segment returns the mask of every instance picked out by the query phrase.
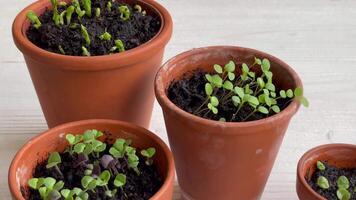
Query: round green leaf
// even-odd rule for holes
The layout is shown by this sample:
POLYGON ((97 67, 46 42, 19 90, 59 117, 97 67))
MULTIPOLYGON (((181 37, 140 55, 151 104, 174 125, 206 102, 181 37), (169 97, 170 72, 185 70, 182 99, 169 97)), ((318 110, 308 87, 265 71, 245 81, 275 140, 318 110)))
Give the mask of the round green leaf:
POLYGON ((259 65, 263 64, 262 63, 261 59, 255 57, 255 63, 259 65))
POLYGON ((230 81, 225 81, 223 85, 223 87, 224 89, 232 91, 234 86, 233 85, 230 81))
POLYGON ((66 140, 68 141, 70 145, 73 145, 75 142, 75 136, 71 134, 67 134, 66 136, 66 140))
POLYGON ((265 89, 266 88, 271 91, 275 91, 275 87, 273 83, 268 83, 265 85, 265 89))
POLYGON ((242 99, 243 99, 245 94, 243 88, 239 87, 235 87, 234 90, 235 94, 236 94, 242 99))
POLYGON ((212 92, 213 94, 213 89, 210 83, 206 83, 205 86, 205 92, 207 96, 211 96, 212 92))
POLYGON ((274 92, 270 92, 270 94, 272 98, 276 98, 276 93, 274 92))
POLYGON ((319 176, 317 180, 317 184, 320 188, 324 189, 328 189, 330 187, 329 182, 324 176, 319 176))
POLYGON ((247 64, 245 63, 243 63, 242 66, 242 70, 244 73, 248 73, 249 72, 249 68, 247 64))
POLYGON ((228 72, 228 77, 230 81, 233 81, 235 78, 235 74, 231 72, 228 72))
POLYGON ((67 189, 62 189, 61 192, 62 196, 67 199, 69 196, 71 192, 71 190, 67 189))
POLYGON ((273 74, 273 73, 269 71, 265 71, 264 73, 266 77, 268 80, 272 80, 273 74))
POLYGON ((275 105, 271 107, 272 109, 275 113, 279 113, 280 112, 280 108, 276 105, 275 105))
POLYGON ((208 103, 207 107, 210 109, 208 110, 212 110, 213 105, 210 103, 208 103))
POLYGON ((206 80, 209 80, 207 81, 211 83, 212 81, 212 76, 210 74, 206 74, 205 76, 206 80))
POLYGON ((338 189, 339 188, 348 189, 350 187, 350 183, 347 177, 345 176, 340 176, 337 180, 338 189))
POLYGON ((287 97, 285 90, 281 90, 280 93, 280 97, 285 98, 287 97))
POLYGON ((309 103, 307 99, 305 97, 301 97, 303 98, 300 98, 300 101, 303 106, 308 107, 309 107, 309 103))
POLYGON ((56 181, 55 179, 51 177, 48 177, 44 179, 44 184, 47 188, 52 189, 53 189, 54 185, 55 185, 56 181))
POLYGON ((324 164, 320 161, 317 161, 317 165, 316 163, 317 168, 321 171, 324 171, 326 168, 324 164))
POLYGON ((216 107, 212 107, 212 111, 214 114, 218 114, 218 109, 216 107))
POLYGON ((265 87, 265 83, 263 79, 260 77, 258 77, 257 80, 257 82, 260 88, 264 88, 265 87))
POLYGON ((286 93, 287 97, 289 98, 293 98, 294 96, 294 94, 292 90, 290 89, 288 89, 286 93))
POLYGON ((264 114, 268 114, 269 112, 267 108, 263 106, 259 106, 258 109, 259 112, 264 114))
POLYGON ((38 181, 38 178, 31 178, 33 179, 29 179, 28 182, 28 186, 33 189, 37 190, 38 189, 37 185, 38 181))
POLYGON ((341 188, 337 190, 337 196, 339 200, 349 200, 351 199, 351 195, 349 191, 347 189, 341 188))
POLYGON ((219 105, 219 101, 217 97, 213 96, 210 98, 210 103, 213 104, 211 105, 215 107, 219 105))
POLYGON ((214 85, 219 88, 223 87, 222 86, 222 82, 223 82, 222 78, 218 75, 214 75, 213 77, 212 75, 212 81, 213 85, 214 85))
POLYGON ((234 106, 238 107, 241 102, 240 98, 237 96, 232 96, 232 99, 234 106))
POLYGON ((117 187, 123 187, 126 183, 126 175, 121 173, 117 174, 116 178, 115 176, 114 185, 117 187))
POLYGON ((270 63, 268 59, 264 58, 262 61, 262 70, 265 71, 269 71, 270 69, 270 63))
POLYGON ((82 143, 79 143, 75 145, 74 148, 74 152, 76 152, 78 154, 83 153, 84 149, 85 149, 86 145, 82 143))
POLYGON ((234 72, 235 70, 235 63, 233 61, 229 61, 229 63, 225 65, 224 69, 226 70, 224 71, 230 72, 234 72))
POLYGON ((295 97, 302 97, 303 96, 303 92, 302 88, 298 87, 294 90, 294 93, 295 97))
POLYGON ((220 65, 216 64, 214 66, 214 70, 218 73, 220 74, 223 73, 222 67, 220 65))
POLYGON ((251 104, 258 106, 259 105, 259 101, 257 97, 249 95, 251 96, 248 98, 248 102, 251 104))

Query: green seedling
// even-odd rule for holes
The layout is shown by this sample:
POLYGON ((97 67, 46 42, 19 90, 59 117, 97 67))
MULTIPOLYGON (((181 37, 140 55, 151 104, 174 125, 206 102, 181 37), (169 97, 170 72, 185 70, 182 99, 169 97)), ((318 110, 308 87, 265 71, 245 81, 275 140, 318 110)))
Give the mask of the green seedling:
POLYGON ((76 8, 72 5, 70 6, 66 9, 66 17, 67 25, 70 25, 73 13, 74 13, 75 9, 76 8))
POLYGON ((40 28, 42 24, 38 17, 33 11, 29 11, 27 14, 27 18, 32 22, 30 23, 33 23, 35 28, 38 29, 40 28))
POLYGON ((339 200, 350 200, 351 198, 351 194, 347 189, 341 188, 337 190, 337 196, 339 200))
POLYGON ((102 40, 109 41, 110 41, 112 37, 110 33, 106 32, 103 33, 103 34, 98 37, 102 40))
POLYGON ((95 11, 95 15, 98 19, 99 16, 100 18, 101 10, 100 8, 96 8, 95 11))
POLYGON ((65 55, 65 52, 61 45, 59 45, 58 47, 58 51, 59 50, 61 54, 65 55))
POLYGON ((72 4, 75 8, 75 11, 78 16, 78 19, 81 20, 81 18, 85 15, 85 11, 81 9, 80 4, 78 0, 73 0, 72 3, 72 4))
POLYGON ((72 155, 74 152, 74 146, 79 143, 83 140, 83 136, 79 134, 74 136, 74 135, 69 133, 69 134, 66 135, 66 139, 70 146, 69 147, 68 152, 72 155))
POLYGON ((82 47, 82 54, 83 56, 87 56, 87 57, 91 56, 91 55, 87 48, 83 46, 82 47))
POLYGON ((117 139, 113 145, 109 150, 109 152, 113 157, 117 159, 119 158, 123 158, 125 154, 126 150, 126 147, 129 146, 129 142, 127 140, 119 138, 120 139, 117 139))
POLYGON ((124 191, 123 187, 125 186, 127 179, 126 175, 121 173, 120 173, 118 174, 117 174, 114 180, 114 186, 121 189, 121 190, 124 194, 126 198, 127 197, 124 191))
POLYGON ((156 149, 152 147, 150 148, 149 148, 145 150, 141 150, 141 155, 145 157, 146 159, 145 163, 147 164, 145 165, 151 165, 153 164, 153 160, 152 159, 156 152, 156 149))
POLYGON ((59 191, 63 188, 64 184, 64 182, 63 181, 59 181, 57 182, 54 178, 50 177, 46 177, 48 178, 33 178, 28 181, 28 185, 33 189, 38 191, 40 195, 42 200, 57 200, 61 198, 61 195, 59 191))
POLYGON ((134 6, 134 8, 136 11, 141 13, 142 11, 142 7, 141 6, 137 4, 137 5, 134 6))
POLYGON ((92 15, 91 2, 91 0, 82 0, 82 4, 85 11, 85 14, 89 17, 93 16, 92 15))
POLYGON ((128 146, 127 145, 126 150, 125 148, 128 164, 128 166, 134 170, 137 174, 140 174, 140 172, 138 168, 139 162, 139 158, 136 154, 136 149, 132 147, 128 146))
POLYGON ((98 186, 97 184, 97 180, 90 176, 84 176, 81 180, 82 187, 83 187, 85 192, 89 191, 89 190, 94 192, 96 187, 98 186))
POLYGON ((121 14, 120 13, 120 18, 125 21, 129 19, 131 14, 130 11, 130 9, 126 6, 121 6, 120 5, 119 10, 121 14))
POLYGON ((111 52, 119 51, 120 52, 124 52, 125 50, 124 44, 122 40, 118 39, 116 40, 115 41, 115 46, 110 49, 111 52))
POLYGON ((237 111, 228 119, 218 116, 218 119, 225 119, 221 121, 234 121, 243 107, 248 106, 252 108, 250 113, 243 119, 240 121, 245 121, 247 120, 256 113, 261 113, 268 117, 272 113, 278 113, 282 110, 277 103, 277 99, 287 98, 291 100, 296 99, 305 106, 310 105, 304 96, 301 88, 296 88, 294 91, 290 89, 286 90, 282 90, 278 93, 276 92, 276 88, 273 82, 273 73, 270 71, 271 65, 268 59, 263 59, 255 58, 255 61, 253 65, 249 67, 246 63, 242 63, 239 77, 237 74, 236 65, 232 60, 223 66, 217 64, 213 65, 214 73, 205 75, 207 82, 205 85, 206 100, 194 112, 194 114, 201 114, 205 117, 210 113, 217 116, 219 113, 219 107, 227 104, 231 102, 237 111), (257 74, 250 69, 257 66, 259 66, 261 70, 261 74, 257 74))
POLYGON ((81 30, 82 36, 84 39, 86 43, 86 46, 90 46, 91 42, 89 34, 86 27, 82 25, 81 26, 81 30))
POLYGON ((109 180, 110 182, 111 174, 108 170, 106 170, 102 172, 97 179, 97 186, 99 186, 104 187, 105 191, 105 195, 111 198, 115 195, 117 191, 115 190, 110 190, 108 186, 109 180))
POLYGON ((320 161, 317 161, 317 165, 316 163, 317 168, 321 171, 324 171, 326 168, 324 164, 320 161))
POLYGON ((112 5, 111 1, 108 1, 107 6, 106 6, 108 11, 111 12, 112 10, 112 5))
POLYGON ((343 189, 348 189, 350 187, 350 183, 347 177, 345 176, 340 176, 337 180, 337 184, 338 188, 343 189))
POLYGON ((89 194, 83 191, 82 189, 76 187, 71 190, 67 189, 63 189, 61 190, 61 194, 64 198, 66 200, 88 200, 89 198, 89 194))
POLYGON ((62 177, 63 175, 63 174, 58 166, 62 161, 61 160, 60 154, 57 152, 52 152, 49 157, 48 162, 46 166, 47 169, 54 168, 62 177))
POLYGON ((57 0, 50 0, 53 8, 53 16, 52 18, 55 24, 55 25, 59 26, 60 24, 60 15, 58 9, 58 4, 57 0))
POLYGON ((328 189, 330 187, 329 182, 326 177, 322 176, 319 176, 317 180, 317 185, 322 189, 328 189))

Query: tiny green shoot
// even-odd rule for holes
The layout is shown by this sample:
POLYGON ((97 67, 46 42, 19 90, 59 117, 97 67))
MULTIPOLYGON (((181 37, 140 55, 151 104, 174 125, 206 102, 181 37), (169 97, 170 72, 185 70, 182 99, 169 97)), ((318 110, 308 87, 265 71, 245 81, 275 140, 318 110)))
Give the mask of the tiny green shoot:
POLYGON ((102 40, 109 41, 110 41, 112 37, 110 33, 106 32, 103 33, 103 34, 98 37, 102 40))
POLYGON ((350 183, 347 177, 345 176, 340 176, 337 180, 337 184, 338 188, 347 189, 350 187, 350 183))
POLYGON ((35 28, 38 29, 40 28, 42 24, 41 23, 38 17, 33 11, 29 11, 27 14, 27 18, 33 23, 35 28))
POLYGON ((81 29, 82 37, 83 37, 85 41, 87 46, 90 46, 91 42, 89 34, 88 35, 87 28, 83 25, 81 25, 81 29))
POLYGON ((108 1, 107 6, 106 6, 108 11, 111 12, 112 10, 112 5, 111 1, 108 1))
POLYGON ((100 8, 96 8, 95 11, 95 15, 98 19, 99 16, 100 18, 101 10, 100 8))
POLYGON ((156 149, 152 147, 149 147, 151 148, 141 150, 141 155, 145 157, 146 159, 146 165, 152 165, 153 162, 152 159, 156 152, 156 149))
POLYGON ((92 15, 91 2, 91 0, 82 0, 82 4, 85 11, 85 14, 89 17, 93 16, 92 15))
POLYGON ((319 176, 317 180, 317 185, 322 189, 328 189, 330 187, 329 182, 326 177, 322 176, 319 176))
POLYGON ((351 194, 347 189, 343 188, 339 188, 337 191, 337 193, 336 193, 339 200, 350 200, 351 198, 351 194))
POLYGON ((90 54, 86 47, 82 46, 82 55, 84 56, 88 56, 89 58, 90 54))
POLYGON ((58 165, 62 162, 61 159, 60 154, 57 152, 52 152, 49 157, 48 162, 46 166, 47 169, 54 168, 62 177, 63 175, 63 174, 60 169, 58 165))
POLYGON ((67 24, 68 26, 71 22, 72 16, 75 10, 75 7, 72 5, 68 7, 66 11, 66 18, 67 24))
POLYGON ((130 13, 130 9, 126 6, 121 6, 120 5, 119 10, 121 14, 120 13, 120 18, 125 21, 129 19, 131 14, 130 13))
POLYGON ((317 161, 317 165, 316 163, 317 168, 321 171, 324 171, 326 168, 324 164, 320 161, 317 161))
POLYGON ((111 52, 117 51, 122 52, 126 51, 125 50, 124 44, 122 40, 118 39, 116 40, 115 41, 115 46, 110 49, 111 52))

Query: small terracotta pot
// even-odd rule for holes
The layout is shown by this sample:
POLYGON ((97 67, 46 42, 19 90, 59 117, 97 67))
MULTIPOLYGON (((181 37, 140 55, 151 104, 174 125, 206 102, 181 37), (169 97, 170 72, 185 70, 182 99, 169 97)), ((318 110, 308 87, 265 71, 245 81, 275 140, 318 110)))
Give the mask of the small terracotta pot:
POLYGON ((312 149, 305 153, 299 161, 297 169, 297 182, 296 187, 299 199, 302 200, 326 200, 326 199, 313 190, 309 185, 306 180, 311 178, 316 169, 316 162, 320 160, 321 161, 325 161, 334 166, 340 168, 356 168, 356 145, 346 144, 327 144, 312 149))
POLYGON ((12 31, 15 44, 23 54, 40 102, 41 106, 49 127, 52 127, 67 122, 85 119, 100 118, 116 119, 131 122, 146 128, 149 126, 154 100, 153 84, 155 75, 162 61, 165 46, 171 38, 172 32, 172 20, 170 15, 167 10, 155 1, 151 0, 127 0, 128 3, 138 2, 149 13, 155 13, 160 16, 162 23, 161 29, 155 37, 146 43, 134 49, 122 53, 110 55, 89 57, 69 56, 62 55, 49 52, 38 47, 29 41, 25 35, 30 23, 26 18, 26 14, 30 9, 39 15, 45 11, 45 9, 51 7, 50 0, 34 2, 18 14, 13 24, 12 31))
POLYGON ((175 173, 173 157, 169 149, 165 143, 154 134, 143 128, 124 122, 108 120, 93 119, 95 120, 87 120, 69 123, 58 126, 43 133, 37 136, 25 144, 16 155, 11 164, 8 176, 8 182, 13 199, 18 200, 25 200, 21 192, 21 188, 27 186, 27 182, 32 176, 33 171, 39 161, 41 161, 47 158, 49 153, 55 151, 62 151, 68 146, 65 137, 65 133, 81 133, 89 129, 95 129, 108 132, 105 136, 108 139, 114 139, 119 138, 132 139, 134 146, 141 149, 143 148, 154 147, 156 148, 156 153, 154 160, 161 176, 165 182, 160 189, 151 199, 154 200, 172 200, 175 173))
POLYGON ((178 180, 185 199, 208 200, 215 200, 219 199, 230 200, 242 199, 247 200, 252 200, 260 198, 278 152, 290 120, 299 108, 299 103, 294 101, 280 113, 262 120, 241 123, 221 122, 204 119, 186 112, 178 107, 169 100, 166 94, 167 89, 174 80, 181 79, 184 74, 188 74, 197 69, 211 70, 213 64, 226 64, 230 59, 236 60, 240 66, 242 62, 252 62, 254 57, 267 58, 271 61, 271 67, 277 87, 282 89, 289 88, 302 87, 301 82, 297 75, 287 64, 272 56, 256 50, 238 47, 224 46, 217 46, 191 50, 181 54, 168 61, 160 70, 156 76, 155 87, 156 96, 163 110, 170 145, 175 158, 178 180))

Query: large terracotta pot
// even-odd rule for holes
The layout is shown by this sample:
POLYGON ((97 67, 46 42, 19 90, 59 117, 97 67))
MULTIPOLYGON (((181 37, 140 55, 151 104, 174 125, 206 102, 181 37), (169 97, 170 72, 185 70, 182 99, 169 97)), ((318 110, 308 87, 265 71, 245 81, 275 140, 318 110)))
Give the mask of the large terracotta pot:
POLYGON ((239 63, 246 61, 252 62, 254 57, 267 58, 271 61, 271 69, 274 74, 274 79, 278 88, 293 88, 302 86, 301 82, 296 73, 284 62, 268 54, 256 50, 238 47, 224 46, 211 47, 196 49, 183 53, 170 60, 161 68, 156 77, 155 86, 156 96, 162 108, 170 144, 175 160, 179 182, 185 199, 206 200, 251 200, 260 199, 289 123, 292 117, 297 111, 300 103, 294 101, 280 113, 262 120, 241 123, 221 122, 204 119, 186 112, 175 105, 168 98, 166 92, 172 81, 182 78, 183 74, 188 74, 197 69, 211 70, 213 64, 226 64, 229 60, 233 59, 239 63))
POLYGON ((299 199, 302 200, 326 200, 326 199, 313 190, 308 184, 306 180, 311 178, 316 169, 316 162, 320 160, 325 161, 334 166, 341 168, 356 168, 356 145, 346 144, 327 144, 312 149, 305 153, 299 161, 297 169, 297 182, 296 187, 299 199))
POLYGON ((50 152, 57 151, 62 151, 66 148, 67 144, 65 137, 65 133, 81 133, 89 129, 95 129, 103 131, 106 131, 105 136, 108 139, 124 138, 128 139, 132 139, 134 146, 141 149, 151 147, 156 147, 156 154, 154 158, 154 162, 158 168, 160 174, 164 181, 163 185, 160 189, 150 200, 172 200, 174 179, 175 174, 174 163, 172 155, 166 144, 154 134, 143 128, 124 122, 109 120, 90 120, 80 121, 64 124, 49 130, 37 136, 26 143, 16 155, 12 162, 9 170, 8 179, 10 190, 14 200, 24 200, 21 191, 21 187, 27 186, 27 181, 31 178, 34 169, 38 163, 46 158, 50 152))
POLYGON ((12 27, 14 42, 23 54, 40 102, 41 106, 49 127, 63 123, 78 120, 96 118, 105 118, 122 120, 134 123, 147 128, 149 126, 154 100, 153 84, 155 75, 162 61, 165 46, 171 38, 172 30, 172 20, 168 11, 155 1, 151 0, 127 0, 127 2, 137 2, 149 13, 156 13, 161 17, 162 25, 161 29, 157 35, 148 42, 136 48, 123 53, 103 56, 83 57, 68 56, 52 53, 44 50, 36 46, 28 40, 25 33, 31 23, 26 18, 26 14, 30 9, 39 15, 47 8, 51 7, 49 0, 42 1, 37 1, 29 6, 19 13, 14 22, 12 27))

